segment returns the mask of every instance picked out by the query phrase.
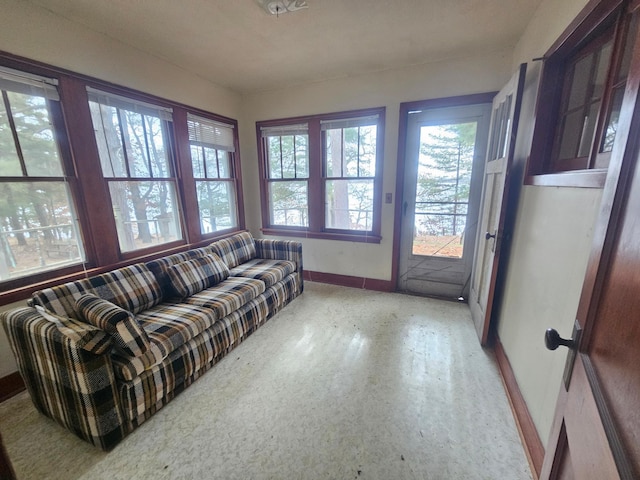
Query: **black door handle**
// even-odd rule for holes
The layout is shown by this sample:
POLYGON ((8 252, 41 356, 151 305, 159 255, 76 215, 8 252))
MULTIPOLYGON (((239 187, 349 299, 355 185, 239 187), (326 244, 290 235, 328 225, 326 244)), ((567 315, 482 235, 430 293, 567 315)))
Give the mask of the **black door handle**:
POLYGON ((575 349, 575 341, 572 339, 565 339, 561 338, 558 332, 552 328, 548 328, 545 333, 545 344, 546 348, 550 350, 554 350, 561 346, 565 346, 571 349, 575 349))
POLYGON ((485 238, 487 241, 492 238, 495 239, 497 231, 493 233, 495 234, 491 234, 488 232, 486 232, 485 237, 485 238))

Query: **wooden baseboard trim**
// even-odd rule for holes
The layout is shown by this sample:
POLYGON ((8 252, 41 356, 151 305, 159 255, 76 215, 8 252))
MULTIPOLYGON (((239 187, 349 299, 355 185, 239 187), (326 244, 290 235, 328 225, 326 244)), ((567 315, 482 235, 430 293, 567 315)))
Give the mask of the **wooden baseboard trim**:
POLYGON ((526 403, 523 397, 510 364, 500 340, 496 334, 494 349, 498 365, 510 405, 513 412, 516 423, 535 480, 539 479, 543 463, 545 452, 544 448, 532 419, 526 403))
POLYGON ((352 276, 327 273, 304 270, 303 275, 304 279, 310 281, 337 285, 370 290, 376 291, 389 292, 395 291, 395 288, 392 282, 383 280, 352 276))
POLYGON ((15 372, 4 377, 0 378, 0 403, 12 397, 26 389, 24 382, 19 372, 15 372))

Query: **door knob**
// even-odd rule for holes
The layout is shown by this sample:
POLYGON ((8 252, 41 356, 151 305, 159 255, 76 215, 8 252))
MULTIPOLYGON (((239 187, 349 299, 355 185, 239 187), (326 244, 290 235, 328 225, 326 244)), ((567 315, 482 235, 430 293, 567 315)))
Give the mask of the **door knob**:
POLYGON ((491 234, 488 232, 486 232, 485 237, 485 238, 487 241, 492 238, 495 239, 497 231, 493 233, 495 234, 491 234))
POLYGON ((545 333, 545 342, 546 348, 550 350, 554 350, 561 346, 565 346, 571 349, 575 349, 575 341, 572 339, 565 339, 561 338, 558 332, 552 328, 548 328, 545 333))

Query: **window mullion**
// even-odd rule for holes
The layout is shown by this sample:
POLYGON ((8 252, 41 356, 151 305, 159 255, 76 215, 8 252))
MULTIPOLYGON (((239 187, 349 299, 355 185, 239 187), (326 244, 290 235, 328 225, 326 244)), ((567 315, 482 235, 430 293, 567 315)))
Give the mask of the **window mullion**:
POLYGON ((26 176, 28 175, 25 162, 16 127, 7 92, 4 90, 2 90, 2 96, 8 120, 12 134, 13 139, 23 175, 26 176))
POLYGON ((321 129, 319 119, 311 119, 308 124, 308 144, 309 166, 308 191, 309 227, 309 231, 319 232, 324 229, 324 194, 325 188, 323 180, 322 163, 323 163, 321 129))

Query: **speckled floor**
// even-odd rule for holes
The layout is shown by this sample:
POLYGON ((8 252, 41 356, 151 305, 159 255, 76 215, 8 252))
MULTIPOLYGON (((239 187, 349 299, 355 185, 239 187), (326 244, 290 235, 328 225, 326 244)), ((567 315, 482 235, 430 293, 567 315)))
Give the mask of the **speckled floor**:
POLYGON ((19 479, 373 479, 503 479, 508 480, 531 479, 531 475, 504 392, 493 355, 479 348, 467 305, 396 294, 387 294, 307 282, 304 294, 274 317, 205 375, 107 454, 80 440, 34 410, 26 392, 0 404, 0 430, 19 479))

